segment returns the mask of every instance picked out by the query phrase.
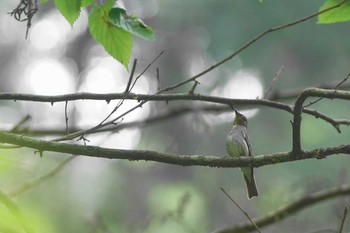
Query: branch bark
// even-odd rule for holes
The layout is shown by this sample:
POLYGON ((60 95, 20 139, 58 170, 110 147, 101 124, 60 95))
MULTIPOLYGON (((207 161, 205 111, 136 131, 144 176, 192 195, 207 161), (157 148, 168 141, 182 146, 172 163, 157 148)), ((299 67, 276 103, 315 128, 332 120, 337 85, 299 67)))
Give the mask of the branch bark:
POLYGON ((300 95, 297 99, 295 103, 294 115, 293 124, 293 153, 295 156, 300 155, 304 154, 303 153, 301 146, 300 134, 303 105, 305 101, 308 97, 320 97, 330 99, 341 99, 350 100, 350 92, 348 91, 334 90, 329 90, 317 88, 306 88, 300 95))
MULTIPOLYGON (((113 149, 94 146, 88 146, 40 140, 5 132, 0 132, 0 143, 7 143, 24 147, 35 149, 41 154, 45 151, 48 151, 64 153, 75 155, 81 155, 93 157, 113 159, 120 159, 132 161, 137 161, 141 160, 146 161, 152 161, 176 165, 187 166, 198 166, 221 167, 239 167, 252 166, 256 167, 293 161, 297 160, 296 159, 291 152, 284 152, 265 155, 260 155, 253 157, 239 157, 231 158, 214 156, 194 155, 181 155, 145 150, 133 150, 113 149)), ((317 149, 303 152, 303 159, 317 159, 324 158, 331 155, 338 154, 350 154, 350 145, 341 145, 343 146, 317 149)))
MULTIPOLYGON (((235 99, 197 94, 193 95, 189 94, 158 94, 154 95, 127 93, 116 93, 104 94, 86 93, 76 93, 63 95, 51 96, 37 95, 13 93, 0 93, 0 99, 5 100, 41 102, 45 102, 53 104, 57 102, 63 102, 81 100, 105 100, 108 104, 111 100, 120 99, 127 99, 141 101, 172 101, 187 100, 207 102, 219 104, 223 104, 236 107, 241 105, 248 106, 265 106, 286 111, 290 113, 294 113, 292 104, 290 105, 274 101, 263 99, 235 99)), ((306 113, 321 119, 329 123, 339 131, 338 125, 342 123, 323 114, 313 109, 305 108, 301 110, 306 113)), ((95 132, 94 127, 87 133, 95 132)), ((349 124, 349 122, 345 122, 344 124, 349 124)), ((142 102, 138 105, 137 106, 142 105, 142 102)))

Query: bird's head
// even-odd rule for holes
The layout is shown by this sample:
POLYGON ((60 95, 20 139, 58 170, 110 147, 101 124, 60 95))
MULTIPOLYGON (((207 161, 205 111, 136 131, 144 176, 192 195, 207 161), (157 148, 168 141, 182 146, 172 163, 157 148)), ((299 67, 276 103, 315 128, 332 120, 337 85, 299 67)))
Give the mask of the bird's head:
POLYGON ((247 118, 242 114, 235 109, 235 113, 236 115, 234 121, 233 125, 234 123, 234 125, 238 125, 247 127, 247 118))

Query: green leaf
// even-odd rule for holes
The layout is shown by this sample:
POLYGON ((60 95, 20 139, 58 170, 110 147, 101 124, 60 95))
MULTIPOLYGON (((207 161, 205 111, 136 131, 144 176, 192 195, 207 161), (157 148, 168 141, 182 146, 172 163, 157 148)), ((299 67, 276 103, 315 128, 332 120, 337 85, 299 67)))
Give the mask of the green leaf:
POLYGON ((48 0, 40 0, 39 2, 42 4, 48 2, 48 0))
POLYGON ((132 35, 128 32, 120 28, 115 26, 109 22, 108 17, 108 13, 113 5, 107 3, 102 6, 94 6, 91 11, 89 15, 88 27, 93 38, 104 47, 105 50, 113 57, 125 66, 126 69, 128 69, 128 64, 130 56, 132 45, 132 35))
POLYGON ((93 0, 81 0, 81 7, 85 7, 90 5, 95 1, 93 0))
POLYGON ((129 16, 124 9, 120 8, 114 8, 109 11, 108 16, 109 20, 112 24, 125 30, 136 36, 140 37, 144 39, 153 40, 154 36, 153 29, 145 24, 142 20, 139 19, 135 16, 129 16))
POLYGON ((81 5, 82 0, 54 0, 54 2, 57 8, 69 23, 72 25, 78 17, 80 13, 81 5))
MULTIPOLYGON (((350 1, 348 1, 340 6, 324 13, 319 15, 318 18, 318 23, 325 24, 340 22, 349 21, 350 19, 350 1)), ((331 7, 341 2, 341 0, 328 0, 320 7, 319 11, 321 11, 331 7)))

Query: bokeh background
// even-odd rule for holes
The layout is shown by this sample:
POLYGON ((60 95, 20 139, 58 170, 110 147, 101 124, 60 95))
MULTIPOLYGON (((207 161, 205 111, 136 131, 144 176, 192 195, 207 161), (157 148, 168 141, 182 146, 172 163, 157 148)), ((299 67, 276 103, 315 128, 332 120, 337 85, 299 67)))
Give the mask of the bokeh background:
MULTIPOLYGON (((253 217, 262 216, 313 192, 349 183, 349 158, 341 154, 325 159, 295 162, 262 167, 256 170, 256 179, 260 194, 259 198, 247 200, 243 181, 239 169, 175 166, 151 162, 135 162, 79 157, 67 164, 58 174, 13 198, 39 232, 206 232, 247 221, 245 217, 221 191, 221 186, 253 217)), ((127 11, 136 15, 155 29, 157 39, 153 42, 134 39, 131 63, 134 58, 138 59, 137 73, 141 72, 160 52, 165 52, 139 81, 133 91, 137 93, 155 93, 157 89, 156 68, 159 68, 161 88, 177 83, 196 74, 232 53, 257 34, 269 28, 290 22, 316 12, 324 1, 290 1, 266 0, 261 3, 257 0, 215 1, 181 1, 157 0, 143 1, 132 0, 124 2, 127 11)), ((124 91, 129 75, 125 69, 113 59, 91 38, 87 29, 87 11, 83 10, 72 29, 50 2, 40 6, 38 14, 34 17, 29 39, 25 40, 26 23, 18 23, 7 13, 16 7, 17 1, 1 0, 0 8, 0 91, 5 92, 53 95, 78 92, 111 93, 124 91)), ((339 82, 350 72, 349 22, 322 26, 313 19, 299 25, 269 34, 233 59, 199 79, 200 83, 196 91, 201 94, 238 98, 260 98, 268 87, 277 71, 284 67, 273 87, 272 92, 339 82)), ((185 106, 193 108, 193 112, 142 126, 124 129, 117 132, 88 135, 88 144, 114 148, 153 150, 181 154, 226 156, 225 138, 232 125, 233 112, 218 113, 197 111, 200 102, 149 103, 125 117, 123 123, 139 121, 185 106)), ((24 184, 49 172, 70 155, 45 152, 42 158, 32 150, 22 149, 0 149, 0 190, 9 193, 24 184)), ((244 110, 249 119, 249 134, 255 155, 291 150, 291 114, 267 107, 244 110)), ((49 104, 26 102, 0 101, 0 130, 10 130, 29 114, 31 119, 23 126, 33 132, 44 129, 65 131, 64 103, 49 104)), ((263 232, 305 232, 323 228, 338 229, 344 207, 349 204, 349 198, 343 197, 314 206, 267 228, 263 232)), ((342 133, 338 134, 332 126, 320 120, 304 114, 302 125, 302 143, 304 150, 350 143, 349 127, 341 126, 342 133)), ((117 101, 76 101, 68 104, 69 128, 84 128, 96 125, 113 109, 117 101)), ((349 102, 336 100, 322 100, 312 107, 335 118, 350 118, 349 102)), ((2 229, 14 227, 17 223, 7 209, 1 206, 2 229)), ((134 101, 125 101, 115 116, 135 105, 134 101)), ((191 84, 177 89, 172 92, 188 92, 191 84)), ((41 136, 41 138, 50 139, 59 135, 41 136)), ((283 101, 292 104, 294 99, 283 101)))

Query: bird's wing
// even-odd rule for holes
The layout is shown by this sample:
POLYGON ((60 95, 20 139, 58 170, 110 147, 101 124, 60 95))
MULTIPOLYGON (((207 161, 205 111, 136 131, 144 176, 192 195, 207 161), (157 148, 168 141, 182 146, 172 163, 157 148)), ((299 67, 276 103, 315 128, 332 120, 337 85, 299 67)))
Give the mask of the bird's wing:
POLYGON ((248 148, 248 155, 249 157, 253 156, 252 147, 250 141, 248 137, 247 130, 244 130, 243 135, 245 141, 248 148))
MULTIPOLYGON (((246 169, 244 173, 242 169, 241 169, 244 174, 244 178, 251 182, 249 182, 249 186, 248 187, 247 185, 248 191, 249 189, 253 197, 255 194, 257 197, 257 192, 256 187, 252 187, 255 186, 253 167, 254 166, 250 166, 247 168, 246 169), (255 190, 253 189, 255 188, 255 190)), ((248 156, 251 157, 253 156, 252 147, 250 141, 248 137, 247 131, 246 128, 243 132, 243 136, 246 144, 248 148, 248 156)), ((250 197, 250 194, 249 195, 250 197)))

